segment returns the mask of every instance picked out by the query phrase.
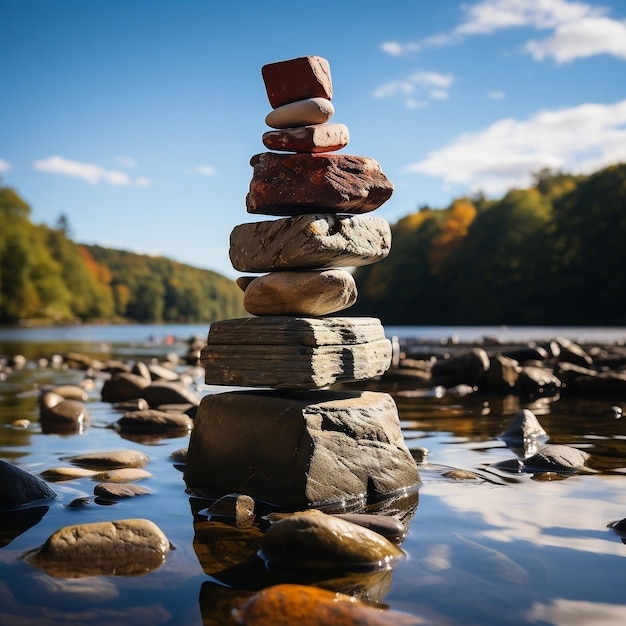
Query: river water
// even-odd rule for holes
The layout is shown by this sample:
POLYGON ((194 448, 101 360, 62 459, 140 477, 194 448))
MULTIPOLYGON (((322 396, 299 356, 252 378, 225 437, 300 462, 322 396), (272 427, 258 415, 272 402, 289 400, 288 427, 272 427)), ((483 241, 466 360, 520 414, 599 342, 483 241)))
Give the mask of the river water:
MULTIPOLYGON (((425 447, 429 456, 419 467, 422 483, 409 531, 402 547, 408 557, 390 571, 365 584, 366 596, 385 606, 421 617, 429 624, 453 625, 552 624, 561 626, 626 624, 626 544, 609 525, 626 517, 626 418, 618 419, 610 407, 626 405, 626 398, 536 398, 442 395, 432 393, 419 397, 395 396, 406 444, 417 455, 425 447), (551 480, 496 470, 492 464, 518 456, 497 437, 524 407, 534 411, 553 443, 567 444, 591 453, 588 465, 595 472, 551 480), (475 472, 475 479, 455 480, 446 473, 452 468, 475 472)), ((155 476, 143 483, 153 494, 103 506, 93 501, 94 482, 88 478, 51 484, 59 497, 38 521, 0 548, 0 625, 51 625, 151 623, 172 625, 229 624, 228 607, 260 586, 263 581, 240 579, 235 586, 203 570, 203 549, 194 530, 194 506, 171 454, 187 446, 188 437, 143 441, 129 440, 106 426, 119 418, 119 413, 100 400, 98 386, 89 394, 90 427, 75 435, 43 434, 37 426, 37 398, 41 387, 62 382, 81 382, 83 372, 37 366, 36 358, 76 350, 102 359, 147 360, 161 358, 170 351, 183 355, 190 337, 206 337, 208 326, 151 325, 147 326, 87 326, 0 329, 0 354, 25 354, 30 363, 0 380, 0 458, 34 473, 62 465, 61 457, 85 452, 129 448, 144 451, 151 459, 146 468, 155 476), (174 546, 161 567, 143 576, 105 576, 71 579, 53 577, 25 562, 22 555, 42 544, 51 533, 66 525, 143 516, 157 523, 174 546), (18 430, 10 425, 20 417, 32 420, 32 427, 18 430), (78 498, 88 498, 85 505, 76 509, 66 505, 78 498)), ((474 341, 484 337, 510 342, 564 337, 581 342, 625 342, 626 329, 387 327, 387 335, 444 344, 474 341)), ((204 385, 201 369, 192 371, 199 393, 218 393, 223 389, 204 385)))

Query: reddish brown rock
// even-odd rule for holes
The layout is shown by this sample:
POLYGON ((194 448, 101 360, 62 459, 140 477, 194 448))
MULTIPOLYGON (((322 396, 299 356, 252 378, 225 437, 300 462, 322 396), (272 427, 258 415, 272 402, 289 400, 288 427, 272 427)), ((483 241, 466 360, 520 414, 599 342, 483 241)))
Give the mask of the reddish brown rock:
POLYGON ((325 315, 343 310, 353 305, 357 298, 356 284, 351 274, 343 269, 274 272, 257 278, 250 283, 245 290, 243 305, 246 311, 253 315, 325 315))
POLYGON ((318 56, 306 56, 264 65, 261 69, 262 76, 270 105, 274 108, 296 101, 313 97, 322 97, 331 100, 333 92, 330 68, 327 60, 318 56))
POLYGON ((268 149, 277 151, 303 153, 320 153, 338 151, 349 144, 349 132, 346 125, 334 123, 324 123, 293 128, 269 131, 263 134, 262 139, 263 143, 268 149))
POLYGON ((299 215, 323 211, 340 213, 359 214, 373 211, 389 199, 393 191, 393 184, 386 176, 377 162, 369 157, 334 154, 280 154, 268 152, 254 155, 250 162, 254 171, 246 201, 247 212, 254 214, 281 215, 299 215))
POLYGON ((233 611, 236 623, 245 626, 291 626, 295 624, 302 626, 317 626, 321 624, 334 624, 338 626, 415 626, 427 623, 422 619, 403 612, 375 607, 351 596, 311 586, 284 583, 266 588, 252 596, 238 610, 233 611))

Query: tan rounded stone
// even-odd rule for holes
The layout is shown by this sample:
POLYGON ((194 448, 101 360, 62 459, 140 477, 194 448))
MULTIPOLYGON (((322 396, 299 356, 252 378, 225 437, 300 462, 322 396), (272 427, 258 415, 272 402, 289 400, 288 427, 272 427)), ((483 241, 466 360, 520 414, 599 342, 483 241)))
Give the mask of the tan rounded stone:
POLYGON ((289 103, 274 109, 266 116, 265 121, 267 125, 273 128, 280 129, 304 126, 315 124, 321 124, 327 122, 334 114, 334 107, 331 101, 325 98, 315 97, 289 103))
POLYGON ((253 315, 323 315, 343 310, 354 304, 357 298, 357 288, 353 277, 349 272, 339 269, 322 270, 273 272, 255 279, 246 287, 243 304, 245 309, 253 315))

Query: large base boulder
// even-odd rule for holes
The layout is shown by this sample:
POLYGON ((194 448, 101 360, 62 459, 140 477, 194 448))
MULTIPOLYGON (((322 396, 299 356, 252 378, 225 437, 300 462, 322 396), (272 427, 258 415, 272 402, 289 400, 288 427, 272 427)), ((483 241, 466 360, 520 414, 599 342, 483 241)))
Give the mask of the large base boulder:
POLYGON ((289 391, 264 390, 260 391, 235 391, 205 396, 199 407, 189 445, 185 480, 189 488, 201 490, 214 497, 229 493, 242 493, 275 506, 292 509, 349 503, 353 501, 376 499, 419 486, 420 479, 416 464, 403 440, 396 404, 389 394, 374 392, 289 391))

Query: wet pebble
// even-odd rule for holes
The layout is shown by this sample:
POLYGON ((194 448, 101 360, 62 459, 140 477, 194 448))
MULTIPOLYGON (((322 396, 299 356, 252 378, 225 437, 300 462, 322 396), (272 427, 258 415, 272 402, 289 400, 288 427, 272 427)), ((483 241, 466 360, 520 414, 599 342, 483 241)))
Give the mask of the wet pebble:
POLYGON ((92 472, 92 478, 98 482, 117 483, 125 483, 134 482, 153 477, 151 473, 139 468, 119 468, 100 473, 92 472))
POLYGON ((67 399, 64 399, 50 407, 41 407, 40 412, 40 422, 44 433, 59 432, 79 432, 90 423, 90 416, 85 405, 82 401, 67 399))
POLYGON ((369 529, 333 515, 329 515, 317 510, 311 510, 296 513, 280 520, 271 525, 264 537, 262 548, 262 556, 269 562, 307 567, 344 567, 348 570, 354 567, 365 568, 389 567, 396 561, 404 557, 402 550, 383 536, 369 529))
POLYGON ((94 495, 100 497, 110 499, 120 499, 143 495, 148 495, 152 493, 150 489, 139 485, 131 484, 109 483, 100 483, 94 487, 94 495))
POLYGON ((79 466, 95 469, 112 469, 128 467, 140 468, 144 466, 148 463, 149 459, 148 455, 138 451, 132 450, 116 450, 114 451, 108 451, 89 453, 78 455, 70 456, 63 459, 79 466))
POLYGON ((81 578, 87 576, 122 575, 131 576, 144 574, 160 567, 163 563, 170 548, 170 542, 156 524, 146 519, 126 519, 114 521, 89 523, 64 527, 52 534, 41 547, 25 555, 26 561, 53 576, 65 578, 81 578))
POLYGON ((93 470, 76 467, 56 467, 45 470, 40 473, 40 476, 46 480, 51 481, 61 481, 78 479, 88 477, 92 477, 97 473, 93 470))
POLYGON ((121 432, 163 433, 164 432, 175 431, 188 433, 193 429, 193 421, 189 416, 184 413, 169 411, 162 411, 154 409, 146 409, 146 410, 126 412, 116 423, 121 432))

